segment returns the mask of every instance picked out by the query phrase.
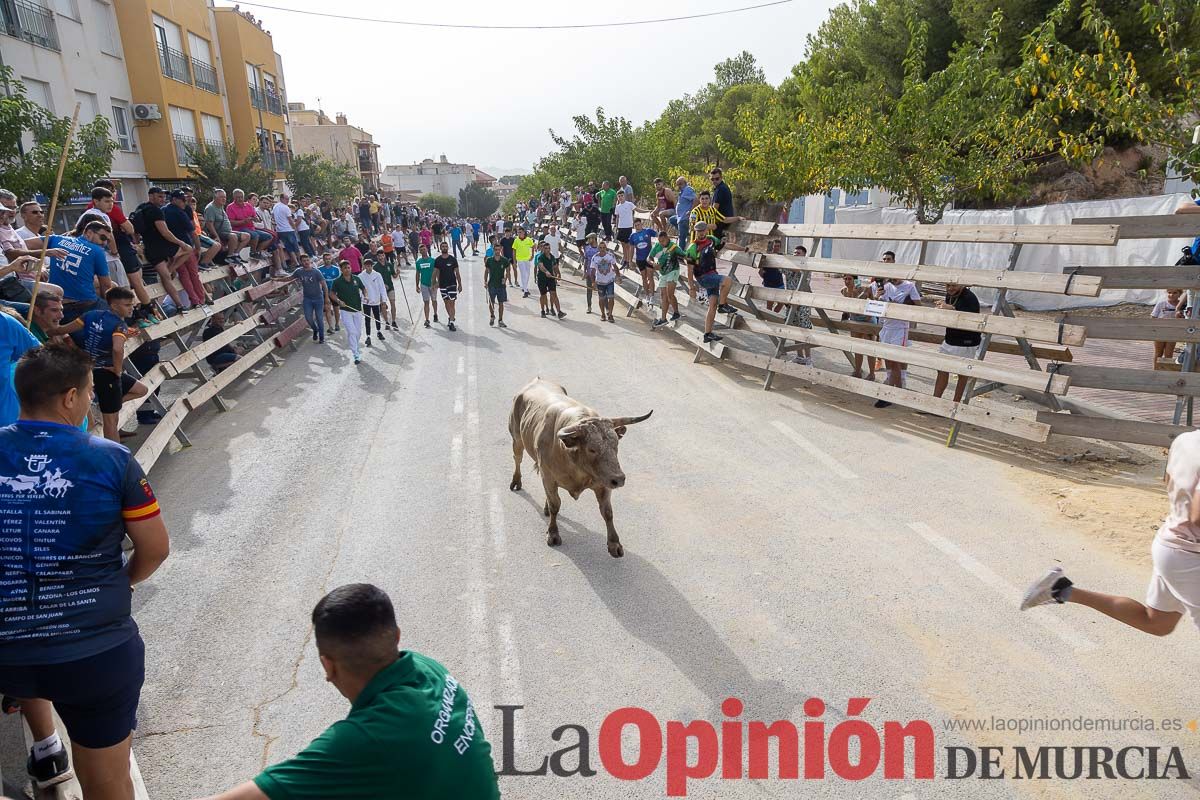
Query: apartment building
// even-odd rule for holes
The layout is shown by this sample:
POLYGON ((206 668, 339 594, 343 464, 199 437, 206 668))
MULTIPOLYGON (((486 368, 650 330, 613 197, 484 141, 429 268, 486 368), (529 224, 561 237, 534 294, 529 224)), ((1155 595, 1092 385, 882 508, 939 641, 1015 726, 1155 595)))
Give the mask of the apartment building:
POLYGON ((469 185, 477 184, 486 187, 493 187, 496 183, 496 179, 472 165, 449 162, 447 156, 442 154, 437 161, 429 157, 418 163, 401 165, 388 165, 384 171, 384 179, 399 191, 412 193, 418 196, 428 193, 435 193, 457 198, 459 191, 469 185))
POLYGON ((148 185, 141 133, 133 123, 132 105, 142 100, 132 91, 126 67, 124 44, 118 28, 118 10, 127 0, 0 0, 0 62, 10 67, 25 89, 28 97, 58 116, 70 116, 77 101, 81 105, 80 122, 85 124, 100 115, 108 119, 111 135, 118 145, 109 176, 120 182, 122 202, 131 206, 144 201, 148 185))
POLYGON ((321 109, 307 109, 304 103, 294 102, 287 105, 292 139, 295 152, 301 154, 314 153, 322 155, 339 164, 353 165, 358 171, 361 181, 361 188, 364 193, 374 193, 382 190, 378 157, 378 145, 374 143, 372 135, 364 130, 349 124, 345 114, 339 113, 331 120, 321 109))
POLYGON ((278 181, 284 178, 290 159, 291 147, 286 116, 286 92, 282 75, 282 60, 274 50, 272 36, 254 16, 236 8, 221 7, 213 9, 220 48, 233 137, 243 151, 254 145, 259 147, 265 165, 274 171, 278 181))

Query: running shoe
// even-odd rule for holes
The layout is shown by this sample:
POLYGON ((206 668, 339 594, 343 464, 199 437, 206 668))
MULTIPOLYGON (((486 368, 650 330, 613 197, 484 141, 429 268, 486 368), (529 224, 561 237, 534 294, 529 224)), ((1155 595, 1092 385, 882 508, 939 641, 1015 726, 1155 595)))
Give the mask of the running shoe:
POLYGON ((505 322, 504 323, 502 320, 498 323, 498 327, 502 328, 506 328, 508 327, 505 322))
POLYGON ((435 313, 434 312, 433 318, 433 322, 435 322, 435 323, 439 321, 438 315, 435 313))
POLYGON ((70 768, 68 755, 65 747, 60 747, 58 750, 35 760, 32 748, 27 761, 27 771, 39 789, 55 785, 69 779, 72 775, 70 768))
POLYGON ((373 346, 372 345, 371 337, 367 336, 365 342, 365 346, 369 348, 373 346))
POLYGON ((874 408, 887 408, 893 405, 891 402, 882 399, 878 399, 874 404, 874 408))
POLYGON ((712 332, 708 332, 703 335, 703 343, 710 343, 720 341, 722 337, 712 332))
POLYGON ((312 341, 317 341, 319 337, 317 331, 313 331, 312 334, 312 341))
POLYGON ((378 338, 381 342, 386 341, 386 340, 382 331, 382 330, 377 333, 378 338))
POLYGON ((523 294, 523 299, 528 298, 531 296, 529 292, 527 291, 526 290, 523 294))
POLYGON ((361 356, 355 356, 354 359, 354 364, 357 364, 356 365, 361 363, 361 356))
POLYGON ((456 326, 455 326, 454 322, 449 322, 448 325, 448 329, 453 332, 457 330, 456 326))
POLYGON ((430 328, 431 324, 429 320, 425 320, 424 323, 424 327, 426 328, 430 328))
POLYGON ((325 339, 323 337, 318 340, 319 345, 320 344, 324 344, 325 343, 325 339))
POLYGON ((1072 586, 1072 582, 1065 576, 1061 567, 1056 566, 1051 569, 1040 579, 1032 584, 1025 593, 1020 604, 1020 610, 1026 610, 1039 605, 1065 602, 1061 595, 1063 589, 1072 586))
POLYGON ((495 322, 495 318, 493 317, 489 317, 489 326, 494 326, 495 322))
POLYGON ((566 314, 560 310, 557 314, 558 318, 560 319, 565 318, 566 314))
POLYGON ((800 365, 809 366, 813 366, 813 362, 811 357, 797 355, 792 358, 793 363, 800 365))
POLYGON ((541 317, 542 318, 546 318, 547 314, 546 310, 542 309, 540 313, 541 317))
POLYGON ((719 304, 717 308, 718 312, 722 314, 738 314, 739 312, 737 308, 729 304, 725 303, 726 304, 719 304))
POLYGON ((681 318, 681 314, 679 312, 675 312, 670 315, 670 321, 676 321, 681 318))
POLYGON ((664 326, 668 324, 668 320, 664 319, 654 320, 652 327, 657 328, 664 326))

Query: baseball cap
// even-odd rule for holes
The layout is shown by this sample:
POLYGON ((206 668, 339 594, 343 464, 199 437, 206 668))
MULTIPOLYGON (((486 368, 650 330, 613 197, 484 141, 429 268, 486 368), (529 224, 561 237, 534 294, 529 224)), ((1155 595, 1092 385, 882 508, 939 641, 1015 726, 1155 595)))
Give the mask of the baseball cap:
POLYGON ((155 194, 165 194, 166 192, 162 187, 156 186, 151 186, 148 190, 148 194, 152 195, 155 194))
POLYGON ((176 189, 171 191, 169 195, 171 199, 181 199, 186 198, 186 192, 181 189, 176 189))
POLYGON ((703 231, 707 231, 709 227, 707 223, 702 221, 698 221, 693 228, 698 232, 703 231))

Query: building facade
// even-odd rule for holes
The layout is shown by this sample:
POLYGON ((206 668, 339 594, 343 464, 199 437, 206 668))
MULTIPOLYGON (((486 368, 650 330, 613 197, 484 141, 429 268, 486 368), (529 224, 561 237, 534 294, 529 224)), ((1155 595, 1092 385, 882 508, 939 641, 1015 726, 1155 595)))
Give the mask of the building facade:
POLYGON ((413 193, 418 196, 430 193, 443 194, 457 199, 460 191, 467 186, 476 184, 490 188, 496 184, 496 179, 472 165, 451 163, 444 154, 436 161, 428 157, 419 163, 403 165, 389 165, 385 168, 383 178, 387 183, 395 187, 397 191, 413 193))
POLYGON ((0 62, 10 67, 25 89, 27 96, 57 116, 70 116, 77 101, 80 105, 80 125, 100 116, 107 118, 111 136, 118 144, 109 176, 120 182, 122 202, 131 206, 144 201, 148 187, 141 132, 135 127, 131 108, 140 98, 131 88, 125 61, 125 46, 118 27, 118 14, 126 0, 0 0, 0 62))
POLYGON ((372 135, 364 130, 349 124, 346 115, 339 113, 331 120, 321 109, 307 109, 303 102, 288 103, 288 113, 294 150, 298 154, 319 154, 336 163, 354 166, 359 172, 362 191, 369 194, 382 191, 378 154, 378 145, 374 143, 372 135))

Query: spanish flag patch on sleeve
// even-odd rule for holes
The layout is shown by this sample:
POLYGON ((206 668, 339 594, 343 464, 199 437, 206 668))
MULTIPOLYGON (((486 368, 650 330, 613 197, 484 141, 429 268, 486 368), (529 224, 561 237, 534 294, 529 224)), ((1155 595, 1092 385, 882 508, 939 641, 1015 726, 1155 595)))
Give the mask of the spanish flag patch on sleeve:
POLYGON ((135 507, 123 509, 122 516, 125 521, 138 521, 151 518, 160 514, 160 508, 156 499, 152 498, 148 502, 135 507))

